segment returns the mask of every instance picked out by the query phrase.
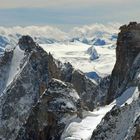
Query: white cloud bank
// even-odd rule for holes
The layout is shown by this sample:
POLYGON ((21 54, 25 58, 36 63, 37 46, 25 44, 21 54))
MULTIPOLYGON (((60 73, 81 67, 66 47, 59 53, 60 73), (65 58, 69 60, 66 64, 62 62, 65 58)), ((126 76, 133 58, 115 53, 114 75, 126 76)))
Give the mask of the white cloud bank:
POLYGON ((81 38, 85 37, 90 38, 95 36, 93 35, 104 34, 111 34, 118 33, 120 25, 119 23, 110 23, 110 24, 103 25, 105 24, 99 24, 85 25, 81 27, 75 27, 68 32, 66 32, 56 27, 52 26, 29 26, 23 27, 19 26, 11 27, 4 27, 0 26, 0 35, 4 35, 6 36, 18 34, 25 35, 29 35, 33 37, 41 37, 52 38, 58 40, 65 40, 75 37, 73 38, 77 37, 81 38))

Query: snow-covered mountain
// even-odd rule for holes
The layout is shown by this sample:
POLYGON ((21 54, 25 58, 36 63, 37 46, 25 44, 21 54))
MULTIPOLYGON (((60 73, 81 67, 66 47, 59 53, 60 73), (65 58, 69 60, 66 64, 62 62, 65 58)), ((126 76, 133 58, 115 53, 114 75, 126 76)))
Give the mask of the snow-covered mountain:
MULTIPOLYGON (((6 49, 0 59, 0 139, 3 140, 79 140, 139 140, 140 136, 140 88, 139 90, 140 81, 140 24, 133 22, 128 25, 121 26, 117 41, 116 56, 116 62, 111 74, 101 78, 98 82, 89 78, 81 71, 76 69, 75 63, 79 61, 78 66, 83 68, 85 66, 88 68, 88 59, 83 59, 91 56, 87 52, 91 46, 91 45, 79 42, 56 42, 52 44, 40 45, 29 36, 22 36, 13 48, 8 50, 6 49), (87 62, 83 67, 83 62, 87 62), (53 55, 48 52, 54 52, 53 55), (67 59, 67 63, 63 60, 67 59), (78 60, 76 56, 81 59, 78 60)), ((110 45, 98 46, 94 45, 94 46, 98 53, 100 57, 93 61, 100 70, 101 62, 106 72, 109 66, 105 64, 110 58, 109 62, 113 61, 114 56, 111 53, 116 51, 108 46, 110 45)))
POLYGON ((0 90, 0 139, 9 139, 13 140, 18 139, 40 139, 40 137, 45 140, 46 139, 52 139, 53 136, 56 139, 60 139, 62 133, 66 125, 70 122, 72 118, 82 118, 82 110, 93 110, 97 105, 100 100, 97 96, 94 103, 92 101, 92 96, 96 97, 97 91, 103 92, 99 89, 96 89, 97 83, 92 81, 88 78, 80 71, 74 69, 70 63, 65 63, 63 64, 59 61, 54 59, 51 54, 46 53, 39 45, 35 43, 31 37, 27 36, 23 36, 19 41, 17 46, 12 50, 4 53, 4 54, 0 59, 0 75, 1 79, 0 90))
POLYGON ((69 41, 75 42, 73 41, 78 41, 82 42, 86 44, 101 46, 109 44, 113 44, 116 43, 118 31, 118 29, 120 25, 119 23, 117 24, 109 24, 105 25, 101 24, 95 24, 88 26, 84 25, 86 26, 80 27, 76 27, 71 30, 70 33, 71 40, 69 41))
POLYGON ((0 51, 2 52, 6 45, 11 44, 14 46, 15 46, 18 41, 17 40, 23 35, 28 35, 32 36, 37 43, 42 44, 51 44, 61 42, 67 43, 68 42, 73 42, 78 41, 87 44, 101 46, 111 44, 112 44, 113 47, 115 43, 116 42, 119 24, 109 24, 105 25, 101 24, 93 24, 95 25, 91 25, 80 27, 76 27, 67 32, 63 31, 60 29, 56 27, 48 26, 29 26, 23 27, 19 26, 11 27, 0 27, 0 51))
POLYGON ((80 27, 76 27, 69 31, 70 32, 65 32, 55 27, 47 26, 35 26, 19 27, 21 26, 13 27, 0 27, 0 54, 3 54, 6 48, 6 51, 12 50, 17 44, 19 39, 23 35, 29 35, 39 44, 41 44, 46 51, 52 53, 56 59, 58 59, 64 63, 66 62, 70 62, 76 69, 80 69, 81 70, 85 73, 91 78, 98 79, 107 75, 110 74, 112 69, 115 62, 115 50, 112 50, 115 48, 116 44, 117 35, 118 29, 118 25, 120 24, 109 24, 105 25, 101 24, 96 24, 87 26, 80 27), (92 61, 96 58, 100 58, 98 60, 92 61), (109 70, 104 70, 107 66, 109 70), (92 50, 88 48, 95 48, 95 49, 91 51, 92 50), (100 63, 99 66, 95 64, 100 63), (106 48, 107 49, 102 49, 102 48, 106 48), (87 64, 88 62, 88 66, 87 68, 87 64))

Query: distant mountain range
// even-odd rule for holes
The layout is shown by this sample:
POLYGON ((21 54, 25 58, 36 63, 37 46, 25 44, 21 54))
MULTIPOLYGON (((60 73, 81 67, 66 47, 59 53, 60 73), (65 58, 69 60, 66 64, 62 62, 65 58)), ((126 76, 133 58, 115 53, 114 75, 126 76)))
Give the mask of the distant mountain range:
POLYGON ((114 47, 115 42, 116 44, 118 30, 119 24, 109 24, 105 25, 101 24, 95 24, 91 25, 87 25, 80 27, 76 27, 71 30, 68 32, 62 31, 62 30, 55 27, 49 26, 35 26, 19 27, 21 26, 12 27, 6 28, 8 27, 0 27, 0 52, 4 51, 7 45, 14 46, 17 44, 19 38, 23 35, 28 35, 32 36, 37 43, 42 44, 52 44, 57 42, 57 43, 61 42, 65 43, 69 42, 73 42, 78 41, 83 43, 92 45, 101 46, 110 44, 114 47))

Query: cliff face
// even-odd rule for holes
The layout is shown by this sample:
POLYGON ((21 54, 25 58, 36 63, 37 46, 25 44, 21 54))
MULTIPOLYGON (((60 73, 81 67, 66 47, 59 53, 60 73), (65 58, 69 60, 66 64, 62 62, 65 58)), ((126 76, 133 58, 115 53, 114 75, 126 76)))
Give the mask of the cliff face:
POLYGON ((140 52, 140 24, 138 24, 134 22, 133 22, 128 25, 129 26, 123 25, 125 26, 120 27, 120 32, 118 35, 117 45, 116 52, 116 63, 112 72, 111 78, 110 85, 108 92, 107 102, 108 104, 121 94, 125 89, 126 85, 132 80, 134 75, 133 74, 135 69, 131 69, 134 62, 134 61, 140 52))
POLYGON ((139 140, 140 116, 140 76, 139 78, 140 72, 140 24, 135 23, 131 23, 127 26, 123 26, 120 28, 121 30, 118 37, 116 53, 117 60, 111 76, 111 80, 109 90, 108 88, 107 103, 113 102, 109 105, 115 103, 115 105, 111 110, 111 111, 107 113, 101 122, 93 132, 93 134, 91 140, 98 140, 102 139, 106 140, 110 139, 114 140, 120 140, 124 139, 129 140, 139 140), (120 103, 123 102, 123 104, 120 103))

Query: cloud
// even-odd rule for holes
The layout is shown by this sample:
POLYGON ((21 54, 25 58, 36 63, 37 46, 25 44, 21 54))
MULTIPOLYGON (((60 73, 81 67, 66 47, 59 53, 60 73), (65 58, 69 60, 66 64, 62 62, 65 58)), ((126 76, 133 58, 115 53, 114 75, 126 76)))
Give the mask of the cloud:
POLYGON ((42 37, 53 38, 58 40, 65 39, 63 40, 75 37, 83 37, 83 35, 86 35, 86 37, 93 37, 93 35, 97 35, 97 33, 101 33, 101 32, 105 34, 107 33, 108 34, 118 33, 118 29, 120 25, 119 23, 101 24, 96 24, 98 23, 90 25, 86 25, 79 27, 75 27, 73 28, 69 31, 65 31, 57 27, 53 26, 46 25, 44 26, 26 26, 24 27, 20 26, 6 27, 0 26, 0 34, 7 36, 12 35, 18 34, 25 35, 29 35, 33 37, 42 37))

